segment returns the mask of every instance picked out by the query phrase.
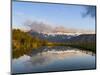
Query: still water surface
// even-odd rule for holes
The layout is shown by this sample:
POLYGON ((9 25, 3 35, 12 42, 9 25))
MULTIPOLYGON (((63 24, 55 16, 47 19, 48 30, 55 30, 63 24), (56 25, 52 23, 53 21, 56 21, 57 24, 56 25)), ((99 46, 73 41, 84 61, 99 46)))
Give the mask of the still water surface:
POLYGON ((36 50, 32 50, 34 51, 29 54, 25 54, 17 58, 13 58, 12 63, 12 73, 23 73, 34 72, 32 73, 37 72, 41 72, 56 71, 60 71, 67 70, 65 71, 71 70, 90 69, 94 69, 96 68, 95 63, 95 54, 91 52, 85 50, 81 50, 76 48, 67 47, 61 46, 63 47, 59 46, 57 47, 43 47, 36 50))

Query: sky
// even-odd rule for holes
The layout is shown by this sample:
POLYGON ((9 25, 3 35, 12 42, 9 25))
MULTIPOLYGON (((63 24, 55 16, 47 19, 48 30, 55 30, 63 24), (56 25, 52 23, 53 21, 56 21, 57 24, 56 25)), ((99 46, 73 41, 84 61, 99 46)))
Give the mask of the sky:
POLYGON ((40 3, 24 2, 19 2, 13 1, 12 6, 12 26, 16 28, 16 27, 19 28, 24 28, 24 26, 23 25, 25 21, 29 20, 43 22, 48 24, 54 27, 62 26, 68 28, 81 29, 86 30, 90 30, 95 31, 95 18, 88 16, 84 17, 82 16, 86 11, 85 7, 88 7, 86 6, 80 5, 76 5, 60 4, 54 4, 44 3, 40 3))

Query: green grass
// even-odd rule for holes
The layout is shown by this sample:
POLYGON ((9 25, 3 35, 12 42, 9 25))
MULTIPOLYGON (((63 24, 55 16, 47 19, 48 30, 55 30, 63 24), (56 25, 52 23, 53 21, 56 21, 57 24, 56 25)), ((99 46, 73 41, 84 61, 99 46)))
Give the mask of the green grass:
POLYGON ((94 52, 96 52, 96 43, 94 42, 76 42, 78 43, 72 42, 74 43, 48 43, 47 46, 69 46, 82 49, 88 50, 94 52))

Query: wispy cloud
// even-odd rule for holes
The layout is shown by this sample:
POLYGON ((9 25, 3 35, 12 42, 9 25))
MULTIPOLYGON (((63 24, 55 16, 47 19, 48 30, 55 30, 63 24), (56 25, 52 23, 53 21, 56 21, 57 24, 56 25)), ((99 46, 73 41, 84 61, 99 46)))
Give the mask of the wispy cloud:
POLYGON ((92 30, 82 29, 70 28, 62 26, 59 26, 55 27, 49 24, 47 24, 44 22, 34 21, 30 20, 26 20, 24 23, 24 27, 25 26, 30 28, 30 30, 38 32, 43 32, 50 33, 55 32, 53 33, 59 32, 68 33, 72 32, 73 33, 79 32, 84 33, 89 33, 93 32, 94 34, 94 31, 92 30))
POLYGON ((93 18, 96 16, 96 6, 85 6, 85 10, 86 10, 84 14, 83 13, 83 17, 89 16, 93 18))

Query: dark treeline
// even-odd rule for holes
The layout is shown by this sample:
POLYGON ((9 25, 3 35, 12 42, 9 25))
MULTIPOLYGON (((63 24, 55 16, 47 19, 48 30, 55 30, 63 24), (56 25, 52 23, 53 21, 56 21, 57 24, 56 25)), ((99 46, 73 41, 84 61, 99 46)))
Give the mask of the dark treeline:
POLYGON ((34 37, 29 34, 26 32, 24 32, 18 29, 13 29, 12 33, 13 31, 12 36, 12 45, 14 53, 18 50, 20 50, 20 53, 22 51, 23 52, 27 50, 29 51, 30 50, 34 48, 37 48, 46 44, 48 42, 45 40, 40 40, 38 37, 34 36, 34 37))
POLYGON ((21 55, 23 55, 31 52, 33 49, 38 48, 47 44, 47 41, 45 40, 40 40, 38 37, 34 36, 34 37, 29 34, 26 32, 24 32, 18 29, 13 29, 12 32, 12 43, 13 53, 13 57, 16 58, 20 56, 21 55))
POLYGON ((70 46, 83 49, 89 50, 95 52, 96 52, 96 34, 82 34, 82 35, 75 37, 72 38, 69 43, 70 46))

